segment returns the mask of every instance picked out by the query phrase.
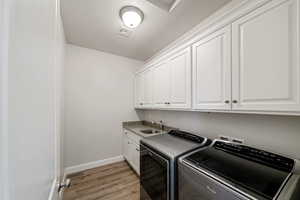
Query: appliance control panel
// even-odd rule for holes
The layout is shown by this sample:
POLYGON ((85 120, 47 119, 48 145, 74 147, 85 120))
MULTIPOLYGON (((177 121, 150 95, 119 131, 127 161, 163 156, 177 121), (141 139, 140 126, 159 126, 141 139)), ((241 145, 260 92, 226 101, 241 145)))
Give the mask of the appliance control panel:
POLYGON ((172 130, 168 132, 168 134, 173 135, 173 136, 182 138, 196 143, 202 143, 205 139, 203 137, 192 134, 184 131, 176 130, 172 130))
POLYGON ((235 155, 243 157, 247 159, 262 163, 263 164, 282 170, 289 172, 291 172, 294 166, 294 160, 272 153, 262 150, 257 149, 243 145, 228 143, 229 142, 216 141, 213 146, 215 148, 219 150, 223 150, 223 151, 231 153, 235 155))

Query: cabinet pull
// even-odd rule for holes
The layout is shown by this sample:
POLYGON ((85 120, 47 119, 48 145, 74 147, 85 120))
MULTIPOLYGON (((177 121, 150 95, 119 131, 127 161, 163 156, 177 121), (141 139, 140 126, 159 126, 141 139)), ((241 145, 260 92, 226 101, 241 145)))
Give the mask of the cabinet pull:
POLYGON ((172 103, 168 102, 165 102, 166 105, 170 105, 172 103))
POLYGON ((231 101, 236 104, 237 103, 239 102, 236 100, 231 101))
POLYGON ((229 104, 231 102, 229 100, 225 100, 224 103, 229 104))

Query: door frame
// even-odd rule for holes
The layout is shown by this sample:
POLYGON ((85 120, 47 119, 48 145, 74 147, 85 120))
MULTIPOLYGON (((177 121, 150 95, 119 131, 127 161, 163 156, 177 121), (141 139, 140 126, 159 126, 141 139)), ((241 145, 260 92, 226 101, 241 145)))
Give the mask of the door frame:
POLYGON ((63 198, 58 192, 59 186, 64 180, 63 152, 63 103, 63 78, 65 50, 65 39, 63 35, 64 33, 62 21, 61 17, 61 13, 60 0, 55 0, 56 8, 55 12, 54 31, 55 43, 53 47, 55 78, 55 87, 54 91, 55 95, 54 98, 55 106, 54 127, 55 125, 54 134, 54 185, 53 184, 54 189, 52 199, 50 199, 51 195, 50 194, 49 200, 58 200, 63 198))
POLYGON ((8 171, 8 112, 7 108, 8 102, 8 50, 9 28, 9 16, 10 0, 0 0, 0 156, 2 161, 0 167, 0 199, 8 200, 8 182, 9 178, 8 171))

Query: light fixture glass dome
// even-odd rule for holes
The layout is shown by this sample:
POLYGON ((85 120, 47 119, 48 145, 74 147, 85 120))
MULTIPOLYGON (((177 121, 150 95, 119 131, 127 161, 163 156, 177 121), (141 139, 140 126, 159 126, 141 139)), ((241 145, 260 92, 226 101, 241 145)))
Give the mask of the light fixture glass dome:
POLYGON ((142 11, 136 7, 130 6, 125 6, 127 7, 123 7, 120 11, 120 16, 125 26, 129 27, 130 28, 135 28, 141 24, 144 16, 142 11))

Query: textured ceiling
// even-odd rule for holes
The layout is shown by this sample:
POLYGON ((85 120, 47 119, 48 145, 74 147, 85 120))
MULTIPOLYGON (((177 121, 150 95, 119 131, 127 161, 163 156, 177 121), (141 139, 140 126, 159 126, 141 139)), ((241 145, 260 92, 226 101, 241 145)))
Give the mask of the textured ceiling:
POLYGON ((171 13, 168 12, 145 0, 62 0, 62 12, 65 31, 68 43, 111 53, 140 60, 145 60, 147 59, 179 37, 217 10, 218 10, 231 0, 182 0, 171 13), (119 32, 122 26, 122 23, 119 17, 119 10, 125 5, 133 5, 139 7, 145 14, 144 22, 137 28, 133 30, 129 37, 120 36, 119 32))

